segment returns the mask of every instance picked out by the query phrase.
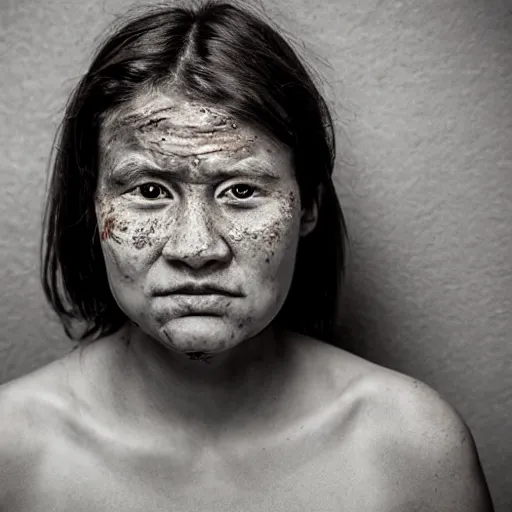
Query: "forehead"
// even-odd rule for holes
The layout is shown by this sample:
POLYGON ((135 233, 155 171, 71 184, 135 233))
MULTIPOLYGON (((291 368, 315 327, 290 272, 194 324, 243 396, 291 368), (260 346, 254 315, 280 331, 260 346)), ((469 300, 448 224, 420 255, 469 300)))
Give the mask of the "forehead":
POLYGON ((100 134, 100 152, 103 157, 116 160, 127 153, 141 153, 158 163, 168 163, 169 158, 174 160, 196 158, 203 160, 237 160, 249 157, 255 157, 273 164, 291 165, 291 150, 286 146, 256 127, 234 117, 221 107, 188 98, 178 93, 157 91, 137 96, 134 100, 108 115, 103 121, 100 134))

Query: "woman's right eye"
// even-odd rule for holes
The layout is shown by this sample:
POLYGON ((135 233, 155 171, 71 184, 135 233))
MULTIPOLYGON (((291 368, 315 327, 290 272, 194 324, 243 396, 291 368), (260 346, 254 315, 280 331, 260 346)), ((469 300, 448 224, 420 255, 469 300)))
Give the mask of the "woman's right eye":
POLYGON ((145 183, 138 186, 131 190, 130 193, 134 193, 139 190, 139 194, 134 195, 142 195, 146 199, 161 199, 160 194, 162 191, 167 194, 167 197, 171 197, 170 193, 160 185, 156 183, 145 183))

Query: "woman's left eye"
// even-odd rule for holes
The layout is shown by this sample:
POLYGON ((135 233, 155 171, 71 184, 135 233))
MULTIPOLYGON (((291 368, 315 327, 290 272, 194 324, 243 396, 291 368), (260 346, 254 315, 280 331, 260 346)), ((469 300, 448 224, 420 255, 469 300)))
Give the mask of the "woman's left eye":
POLYGON ((233 196, 237 199, 247 199, 251 197, 256 192, 256 188, 246 184, 237 184, 227 189, 227 192, 231 192, 232 196, 233 196))

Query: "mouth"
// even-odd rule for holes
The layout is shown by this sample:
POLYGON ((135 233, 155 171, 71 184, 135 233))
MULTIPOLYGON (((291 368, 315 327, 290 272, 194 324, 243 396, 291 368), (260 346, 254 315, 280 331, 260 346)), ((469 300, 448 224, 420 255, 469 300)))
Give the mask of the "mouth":
POLYGON ((167 294, 156 299, 158 304, 157 309, 163 308, 167 313, 177 318, 189 316, 210 316, 219 317, 227 315, 232 307, 233 296, 220 293, 196 293, 198 292, 190 293, 175 292, 167 294))
POLYGON ((195 286, 190 285, 183 287, 179 288, 172 293, 178 295, 215 295, 236 296, 228 290, 212 287, 206 286, 195 286))
POLYGON ((181 296, 213 296, 211 295, 230 297, 242 297, 242 294, 234 290, 212 285, 204 285, 193 283, 188 284, 163 291, 159 291, 155 294, 158 296, 164 295, 181 296))

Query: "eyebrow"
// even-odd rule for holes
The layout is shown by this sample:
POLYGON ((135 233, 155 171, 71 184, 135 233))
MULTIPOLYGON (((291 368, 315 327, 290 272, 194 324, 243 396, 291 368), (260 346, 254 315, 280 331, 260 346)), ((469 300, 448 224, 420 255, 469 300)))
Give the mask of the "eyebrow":
MULTIPOLYGON (((170 177, 176 179, 183 179, 190 173, 188 165, 175 165, 169 168, 164 169, 156 167, 146 160, 134 159, 128 159, 113 167, 109 174, 109 180, 115 184, 122 184, 140 178, 149 176, 159 178, 170 177)), ((273 181, 278 181, 281 177, 278 172, 268 165, 260 161, 253 158, 247 158, 227 167, 223 167, 217 170, 204 170, 205 177, 209 177, 213 181, 221 179, 228 179, 242 175, 256 177, 266 180, 273 181)))

